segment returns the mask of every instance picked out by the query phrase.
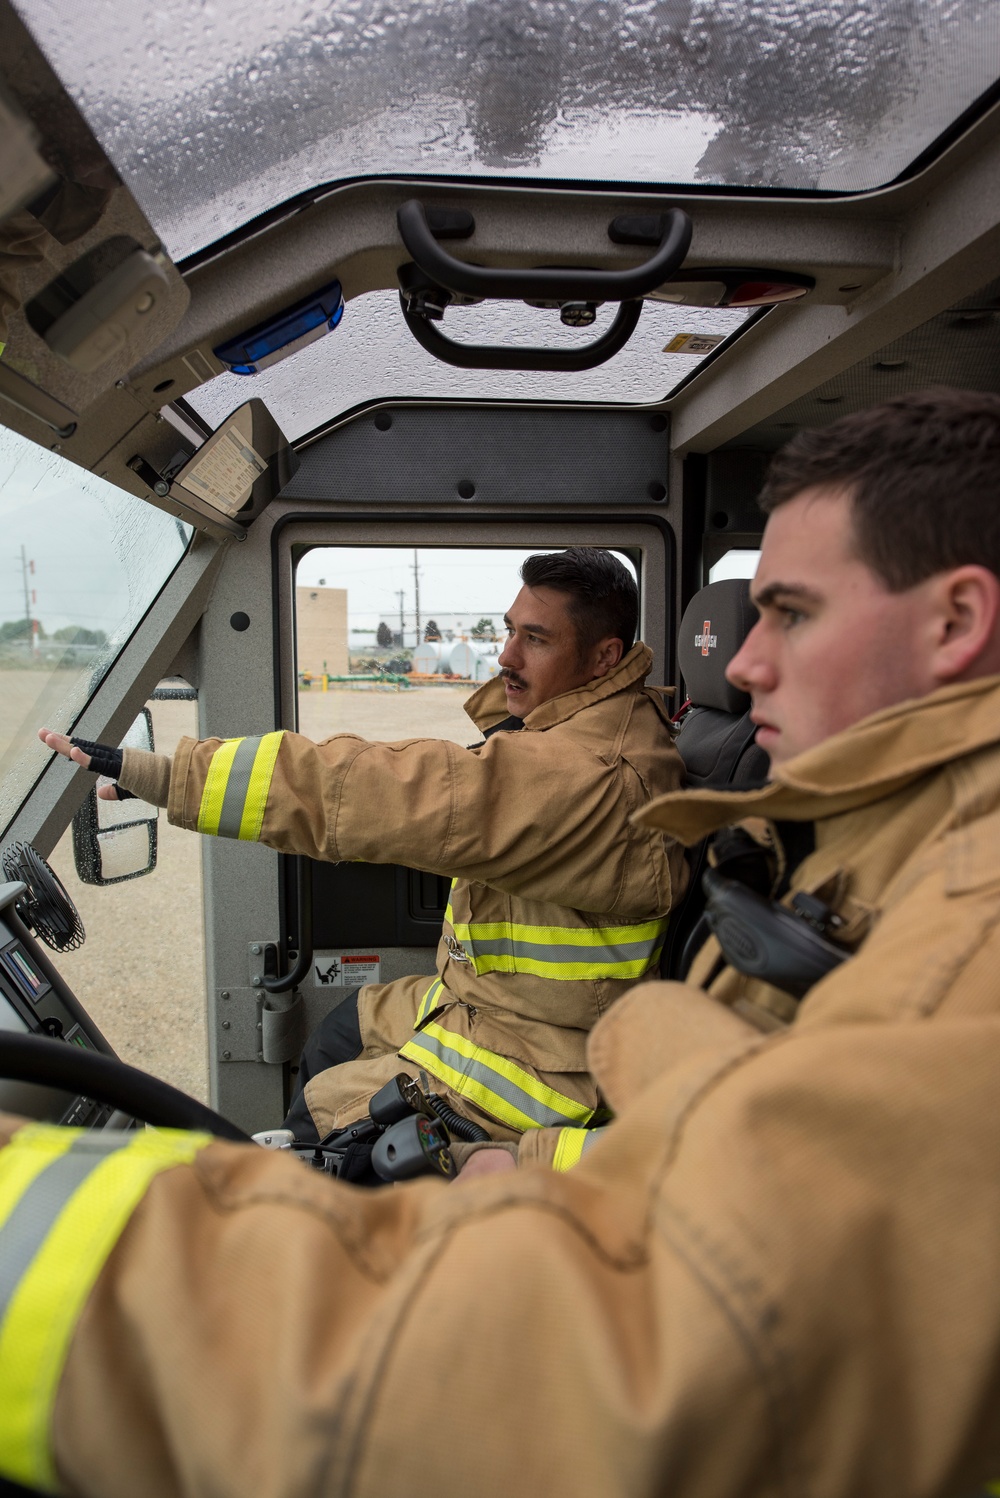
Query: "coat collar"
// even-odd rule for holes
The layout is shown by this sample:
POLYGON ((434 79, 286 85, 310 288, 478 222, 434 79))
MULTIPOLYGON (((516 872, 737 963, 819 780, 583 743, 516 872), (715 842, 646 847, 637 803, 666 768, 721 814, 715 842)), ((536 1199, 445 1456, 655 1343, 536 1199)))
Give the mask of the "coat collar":
POLYGON ((926 697, 897 704, 867 718, 778 767, 767 786, 742 792, 703 789, 674 792, 658 798, 634 817, 639 824, 659 827, 689 846, 723 826, 754 816, 797 821, 817 820, 862 807, 883 798, 946 763, 963 757, 1000 741, 1000 676, 989 677, 944 687, 926 697))
MULTIPOLYGON (((639 641, 607 675, 581 687, 554 697, 541 704, 524 718, 524 728, 534 730, 547 729, 565 721, 580 711, 631 687, 642 685, 652 665, 652 652, 639 641)), ((478 689, 464 704, 466 713, 481 731, 494 727, 509 715, 501 677, 495 677, 478 689)))

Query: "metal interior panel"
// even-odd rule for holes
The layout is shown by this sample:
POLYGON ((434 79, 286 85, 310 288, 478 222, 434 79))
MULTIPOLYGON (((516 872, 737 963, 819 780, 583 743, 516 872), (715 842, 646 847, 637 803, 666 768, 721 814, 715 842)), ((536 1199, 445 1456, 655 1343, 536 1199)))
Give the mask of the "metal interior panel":
MULTIPOLYGON (((1000 280, 993 280, 970 296, 962 299, 899 338, 887 343, 834 378, 812 389, 802 391, 796 399, 741 435, 740 443, 767 451, 780 447, 801 426, 824 426, 845 415, 914 389, 940 384, 1000 393, 1000 280)), ((712 459, 723 459, 726 455, 717 452, 712 459)))
POLYGON ((358 416, 304 449, 300 468, 282 492, 283 499, 427 508, 462 503, 463 507, 501 512, 520 506, 642 505, 663 502, 667 495, 669 428, 663 413, 640 410, 523 408, 514 406, 434 407, 417 404, 387 404, 358 416))

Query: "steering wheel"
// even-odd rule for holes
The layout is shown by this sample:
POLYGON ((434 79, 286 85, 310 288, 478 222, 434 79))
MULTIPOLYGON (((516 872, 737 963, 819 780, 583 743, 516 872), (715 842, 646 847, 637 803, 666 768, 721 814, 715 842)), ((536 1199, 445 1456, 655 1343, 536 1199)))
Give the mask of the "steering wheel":
POLYGON ((74 1093, 111 1106, 153 1126, 205 1131, 223 1139, 245 1143, 252 1142, 247 1134, 223 1116, 169 1084, 115 1058, 46 1037, 0 1032, 0 1079, 28 1082, 74 1093))

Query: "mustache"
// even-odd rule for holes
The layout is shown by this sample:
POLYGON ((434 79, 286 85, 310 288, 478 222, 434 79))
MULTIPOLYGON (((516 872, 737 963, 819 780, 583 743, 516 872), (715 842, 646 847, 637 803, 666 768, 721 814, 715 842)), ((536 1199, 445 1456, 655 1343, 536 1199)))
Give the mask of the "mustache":
POLYGON ((502 668, 500 673, 502 678, 517 687, 526 688, 527 684, 521 676, 514 672, 506 668, 502 668))

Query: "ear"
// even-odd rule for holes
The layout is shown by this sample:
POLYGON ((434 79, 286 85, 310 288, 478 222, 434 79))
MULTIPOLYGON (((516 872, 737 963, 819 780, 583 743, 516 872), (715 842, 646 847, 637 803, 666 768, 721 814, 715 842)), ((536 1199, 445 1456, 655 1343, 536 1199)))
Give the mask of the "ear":
POLYGON ((598 679, 608 674, 619 662, 625 653, 623 641, 619 638, 611 637, 598 643, 594 648, 592 659, 592 679, 598 679))
POLYGON ((986 567, 970 564, 943 573, 936 580, 937 604, 931 670, 939 684, 1000 672, 1000 578, 986 567))

